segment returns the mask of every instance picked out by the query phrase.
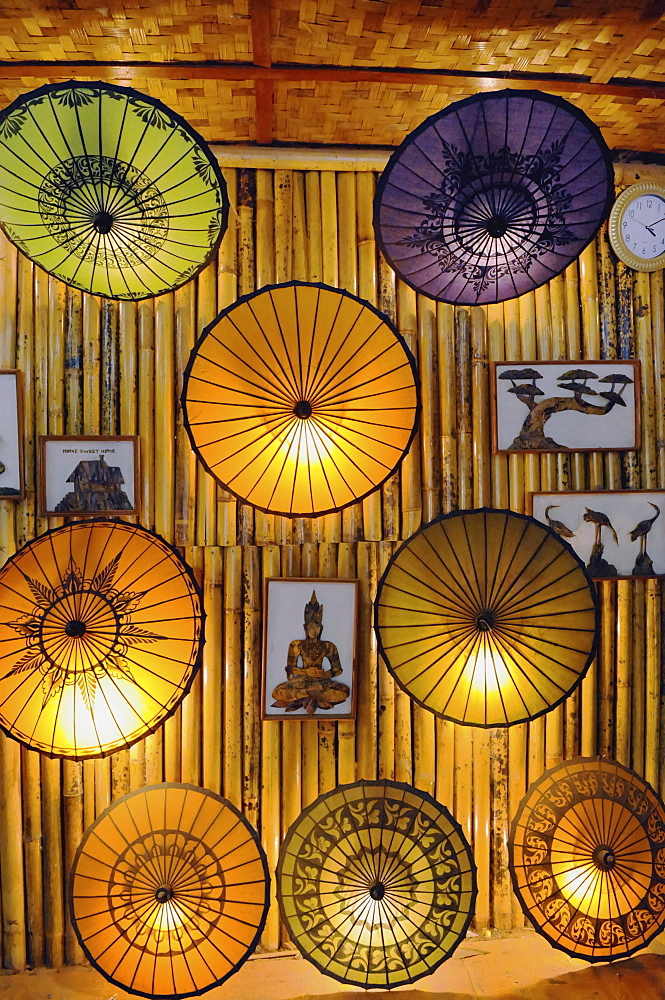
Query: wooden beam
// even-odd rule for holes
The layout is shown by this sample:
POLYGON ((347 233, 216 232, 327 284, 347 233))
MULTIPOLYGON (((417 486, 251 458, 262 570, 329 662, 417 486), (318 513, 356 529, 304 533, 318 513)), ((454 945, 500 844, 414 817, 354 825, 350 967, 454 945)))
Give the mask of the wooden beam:
POLYGON ((446 87, 464 85, 480 90, 494 90, 500 87, 523 90, 547 88, 560 94, 576 93, 637 99, 649 98, 665 100, 665 84, 643 80, 627 80, 615 79, 606 84, 593 83, 587 76, 583 78, 543 73, 477 74, 452 71, 402 70, 302 65, 298 66, 278 65, 263 67, 242 63, 185 62, 81 62, 53 61, 47 62, 0 62, 0 80, 100 80, 125 84, 147 79, 194 81, 208 79, 251 81, 258 80, 315 82, 319 81, 353 83, 370 82, 446 87))
MULTIPOLYGON (((271 52, 271 0, 250 0, 250 15, 253 64, 258 67, 267 68, 272 67, 271 52)), ((273 109, 274 87, 272 78, 256 78, 254 84, 256 142, 262 145, 269 145, 273 139, 273 109)))

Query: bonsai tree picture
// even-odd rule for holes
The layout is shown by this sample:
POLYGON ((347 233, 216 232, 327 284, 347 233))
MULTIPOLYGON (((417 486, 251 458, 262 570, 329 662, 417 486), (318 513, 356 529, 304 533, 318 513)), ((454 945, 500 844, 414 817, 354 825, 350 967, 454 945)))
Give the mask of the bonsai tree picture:
POLYGON ((617 406, 627 406, 622 397, 627 385, 632 384, 634 380, 623 373, 613 372, 601 378, 596 372, 581 368, 570 369, 555 379, 562 395, 548 395, 536 384, 545 376, 533 367, 508 369, 498 375, 499 380, 512 383, 507 391, 523 403, 527 410, 521 429, 507 450, 566 450, 568 445, 560 444, 546 432, 546 424, 555 414, 573 410, 582 415, 606 416, 617 406), (595 382, 596 388, 590 385, 591 380, 595 382))

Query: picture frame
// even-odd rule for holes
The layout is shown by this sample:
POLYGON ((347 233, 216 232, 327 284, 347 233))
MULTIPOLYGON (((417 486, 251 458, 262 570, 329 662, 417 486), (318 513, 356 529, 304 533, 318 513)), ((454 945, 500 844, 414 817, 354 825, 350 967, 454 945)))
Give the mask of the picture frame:
POLYGON ((2 369, 0 373, 0 500, 20 501, 25 497, 23 421, 23 372, 17 369, 2 369))
POLYGON ((261 716, 263 720, 303 719, 308 720, 354 719, 356 710, 357 662, 358 580, 345 579, 284 578, 270 577, 264 582, 264 611, 261 716))
POLYGON ((532 516, 549 525, 570 544, 582 560, 593 579, 645 579, 665 576, 665 490, 625 490, 621 491, 599 490, 601 491, 535 492, 527 494, 528 509, 532 516))
POLYGON ((140 437, 133 435, 53 435, 39 437, 38 468, 38 493, 40 514, 46 516, 137 515, 140 508, 140 437))
POLYGON ((640 396, 640 362, 636 360, 605 360, 591 361, 490 361, 492 452, 500 454, 527 452, 596 451, 638 450, 641 445, 640 396), (559 409, 553 408, 552 401, 559 403, 559 409), (600 413, 590 407, 600 407, 600 413))

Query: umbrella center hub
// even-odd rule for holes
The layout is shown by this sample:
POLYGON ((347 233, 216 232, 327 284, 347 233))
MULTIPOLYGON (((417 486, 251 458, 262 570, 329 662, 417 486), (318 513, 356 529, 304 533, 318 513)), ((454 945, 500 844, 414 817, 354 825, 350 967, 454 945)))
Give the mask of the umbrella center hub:
POLYGON ((598 845, 593 852, 593 860, 598 868, 605 871, 610 871, 615 867, 616 861, 616 856, 612 848, 606 845, 598 845))
POLYGON ((381 881, 377 881, 369 890, 369 894, 372 899, 376 901, 379 901, 383 899, 385 895, 385 885, 381 881))
POLYGON ((510 224, 508 219, 504 216, 499 214, 488 219, 486 226, 486 230, 490 237, 498 239, 504 236, 508 229, 510 224))
POLYGON ((163 904, 169 902, 174 896, 173 890, 170 886, 164 885, 158 888, 155 893, 155 897, 158 903, 163 904))
POLYGON ((86 623, 80 620, 72 619, 65 626, 65 632, 69 637, 76 638, 82 637, 86 631, 86 623))
POLYGON ((93 218, 93 227, 98 234, 105 235, 111 231, 115 220, 112 214, 101 209, 93 218))
POLYGON ((306 419, 310 417, 312 413, 312 406, 307 400, 300 400, 294 405, 293 411, 296 416, 301 419, 306 419))
POLYGON ((494 613, 486 608, 477 616, 477 629, 482 632, 487 632, 491 631, 496 621, 494 613))

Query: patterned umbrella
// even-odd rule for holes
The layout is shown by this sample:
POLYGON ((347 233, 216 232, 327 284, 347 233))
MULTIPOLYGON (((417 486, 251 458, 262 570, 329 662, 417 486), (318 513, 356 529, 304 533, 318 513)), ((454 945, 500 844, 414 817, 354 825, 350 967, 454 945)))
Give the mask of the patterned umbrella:
POLYGON ((295 282, 266 287, 237 301, 204 330, 188 362, 182 397, 186 425, 192 445, 210 473, 241 500, 269 513, 308 517, 339 510, 367 496, 393 473, 412 442, 420 416, 419 387, 413 356, 391 322, 368 303, 347 292, 324 285, 295 282))
POLYGON ((303 811, 287 833, 281 849, 277 870, 277 891, 282 917, 297 948, 322 972, 342 982, 368 988, 390 988, 416 980, 433 972, 454 950, 465 935, 473 915, 477 890, 475 865, 463 832, 448 810, 427 794, 409 785, 386 780, 343 785, 323 795, 303 811))
POLYGON ((102 756, 132 744, 160 725, 176 708, 189 689, 202 657, 203 619, 200 590, 193 575, 170 544, 143 527, 109 519, 89 519, 52 530, 24 546, 0 569, 0 726, 27 746, 50 755, 78 759, 102 756))
POLYGON ((231 803, 210 791, 188 784, 163 783, 136 790, 114 801, 86 831, 75 857, 70 877, 69 906, 73 926, 88 960, 108 981, 134 995, 171 1000, 201 994, 231 977, 255 949, 265 922, 269 899, 269 876, 266 858, 256 832, 231 803))
POLYGON ((579 557, 552 529, 530 517, 508 511, 485 509, 448 514, 421 528, 394 553, 380 581, 375 606, 375 627, 382 656, 398 683, 417 702, 440 716, 464 724, 486 727, 510 725, 540 716, 564 700, 581 680, 597 652, 598 614, 596 592, 579 557))
POLYGON ((455 103, 425 120, 395 151, 381 177, 374 204, 374 226, 379 244, 390 265, 411 287, 435 299, 456 304, 477 304, 503 301, 539 287, 566 268, 593 239, 610 208, 614 194, 612 158, 599 130, 578 108, 563 99, 540 92, 509 90, 477 94, 455 103))
POLYGON ((598 758, 577 758, 546 771, 529 789, 514 818, 509 841, 511 871, 514 888, 527 918, 551 944, 572 956, 592 962, 625 958, 645 946, 665 928, 665 805, 649 784, 633 771, 615 761, 598 758))
POLYGON ((46 85, 19 98, 0 114, 0 224, 10 239, 35 263, 71 286, 116 299, 141 299, 175 289, 197 274, 213 257, 227 224, 228 200, 220 166, 202 139, 184 120, 155 99, 130 89, 100 82, 89 83, 69 82, 46 85))

